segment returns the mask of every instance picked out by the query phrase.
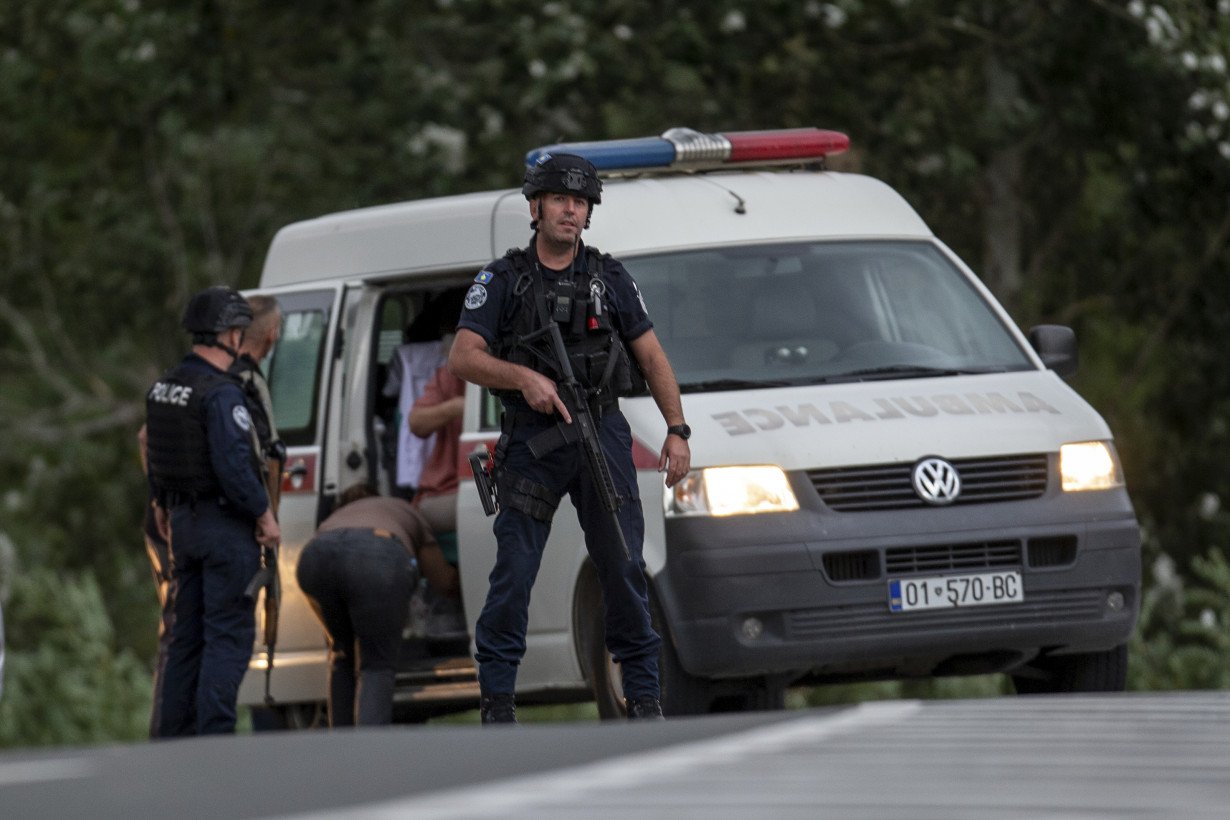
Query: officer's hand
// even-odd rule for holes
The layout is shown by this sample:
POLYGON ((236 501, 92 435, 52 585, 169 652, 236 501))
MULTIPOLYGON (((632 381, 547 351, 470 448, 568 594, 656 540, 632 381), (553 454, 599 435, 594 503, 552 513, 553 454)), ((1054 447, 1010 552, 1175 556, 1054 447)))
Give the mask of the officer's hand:
POLYGON ((667 435, 666 439, 661 450, 658 467, 659 472, 666 472, 665 481, 666 487, 672 487, 676 484, 686 475, 690 468, 690 447, 686 440, 674 435, 667 435))
POLYGON ((572 423, 571 417, 564 403, 557 392, 555 383, 544 375, 526 368, 525 383, 521 391, 526 402, 535 411, 549 415, 558 411, 566 423, 572 423))
POLYGON ((276 547, 280 542, 281 537, 279 525, 270 507, 257 521, 256 530, 256 539, 263 547, 276 547))

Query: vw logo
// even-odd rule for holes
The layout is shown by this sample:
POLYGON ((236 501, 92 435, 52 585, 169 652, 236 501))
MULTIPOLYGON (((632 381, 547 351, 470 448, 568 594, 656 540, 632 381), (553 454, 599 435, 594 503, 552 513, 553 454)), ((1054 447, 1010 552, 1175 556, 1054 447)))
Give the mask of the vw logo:
POLYGON ((946 505, 956 500, 960 493, 961 486, 960 477, 955 467, 946 460, 936 457, 928 457, 919 461, 915 466, 912 473, 912 483, 916 493, 924 502, 934 505, 946 505))

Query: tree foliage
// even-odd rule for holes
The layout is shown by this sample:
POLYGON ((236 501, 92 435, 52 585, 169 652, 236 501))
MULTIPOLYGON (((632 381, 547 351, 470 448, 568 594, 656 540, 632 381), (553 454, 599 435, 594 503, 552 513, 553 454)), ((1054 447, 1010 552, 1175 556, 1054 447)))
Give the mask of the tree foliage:
MULTIPOLYGON (((849 131, 856 148, 838 163, 882 178, 903 192, 942 238, 973 265, 1023 325, 1053 320, 1075 326, 1084 346, 1077 385, 1113 427, 1151 553, 1173 555, 1179 573, 1227 535, 1224 518, 1213 513, 1230 486, 1230 374, 1221 354, 1230 310, 1228 251, 1230 8, 1221 0, 1050 0, 1021 4, 973 0, 725 0, 709 3, 655 0, 358 0, 265 4, 213 0, 42 0, 0 8, 0 325, 0 532, 16 547, 8 603, 11 674, 58 674, 27 632, 48 628, 32 600, 43 572, 63 574, 70 588, 102 590, 101 603, 84 592, 58 600, 115 629, 88 631, 71 651, 104 658, 109 682, 130 681, 129 659, 152 655, 157 614, 137 531, 144 496, 133 444, 145 387, 185 346, 176 322, 187 294, 209 283, 254 286, 272 233, 287 222, 345 208, 515 184, 525 150, 555 140, 647 135, 678 125, 714 131, 816 125, 849 131)), ((56 711, 77 708, 11 680, 4 708, 17 709, 31 697, 54 730, 4 739, 8 742, 71 742, 134 725, 120 717, 92 736, 56 711)), ((92 705, 103 712, 131 702, 113 698, 92 705)))

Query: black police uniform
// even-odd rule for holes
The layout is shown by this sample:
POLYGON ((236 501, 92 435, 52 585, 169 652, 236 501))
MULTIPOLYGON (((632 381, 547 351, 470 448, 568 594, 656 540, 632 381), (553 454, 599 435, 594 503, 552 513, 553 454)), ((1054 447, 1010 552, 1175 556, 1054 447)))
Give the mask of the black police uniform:
MULTIPOLYGON (((600 442, 621 502, 617 513, 631 559, 626 559, 578 446, 563 446, 535 459, 526 442, 559 423, 560 417, 533 412, 518 393, 501 395, 505 419, 495 461, 502 506, 493 526, 499 547, 486 602, 478 621, 475 636, 480 686, 484 695, 506 695, 514 692, 517 668, 525 650, 530 592, 539 568, 555 505, 567 493, 575 506, 604 594, 607 647, 621 667, 626 698, 659 697, 658 658, 660 639, 651 626, 642 553, 644 521, 631 454, 632 440, 629 425, 610 396, 598 422, 600 442)), ((569 271, 553 271, 538 264, 532 241, 518 266, 515 252, 490 264, 479 273, 467 294, 459 325, 481 335, 495 354, 507 358, 506 342, 534 308, 525 295, 532 292, 526 271, 538 273, 545 292, 556 291, 561 279, 574 282, 574 292, 587 290, 592 252, 581 244, 569 271)), ((653 328, 634 280, 617 260, 601 256, 596 272, 606 290, 602 301, 610 322, 625 344, 653 328)), ((572 327, 561 327, 570 354, 580 338, 572 327)))
POLYGON ((174 584, 174 620, 163 674, 158 734, 163 737, 230 732, 235 728, 237 691, 249 662, 255 638, 254 601, 245 596, 245 588, 259 567, 259 547, 255 538, 255 522, 270 505, 260 479, 251 441, 252 420, 236 380, 193 352, 155 383, 147 395, 147 440, 151 489, 169 515, 172 534, 171 550, 174 584))

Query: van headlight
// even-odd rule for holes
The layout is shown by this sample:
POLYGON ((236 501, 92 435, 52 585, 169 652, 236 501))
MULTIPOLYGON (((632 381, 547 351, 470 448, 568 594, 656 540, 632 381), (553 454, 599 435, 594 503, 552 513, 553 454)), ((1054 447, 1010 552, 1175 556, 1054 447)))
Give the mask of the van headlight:
POLYGON ((794 511, 800 508, 785 473, 779 466, 769 465, 711 467, 691 471, 675 486, 664 490, 664 509, 667 517, 693 516, 725 516, 794 511))
POLYGON ((1117 459, 1110 443, 1099 441, 1063 444, 1060 449, 1059 464, 1062 490, 1066 492, 1108 489, 1121 486, 1123 482, 1117 459))

